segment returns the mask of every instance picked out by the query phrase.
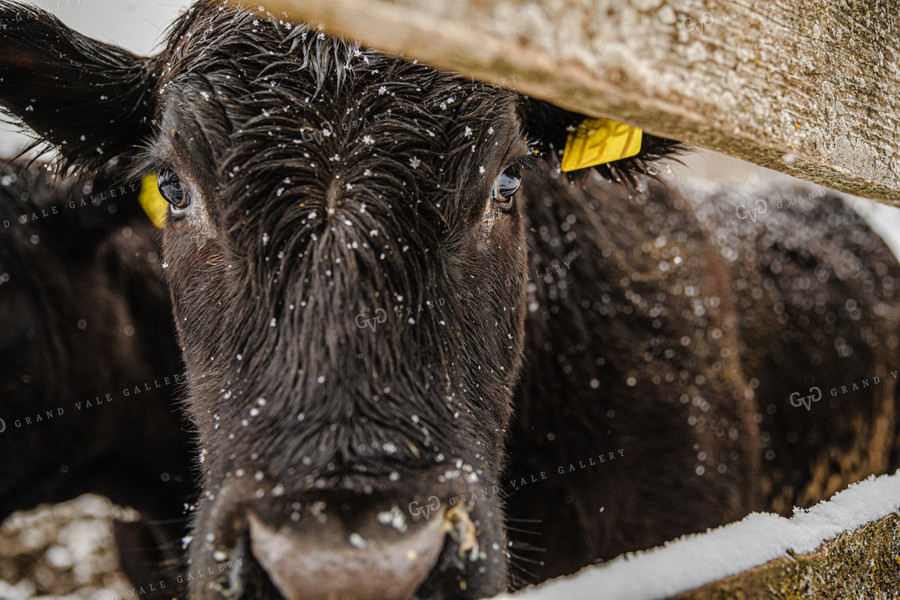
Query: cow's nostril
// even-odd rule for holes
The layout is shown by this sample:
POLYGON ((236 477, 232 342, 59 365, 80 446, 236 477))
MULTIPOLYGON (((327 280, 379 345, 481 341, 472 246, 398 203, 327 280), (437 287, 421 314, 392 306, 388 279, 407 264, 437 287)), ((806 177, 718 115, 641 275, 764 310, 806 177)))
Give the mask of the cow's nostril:
POLYGON ((442 528, 443 514, 410 528, 401 534, 373 521, 363 524, 359 531, 348 531, 346 526, 334 519, 307 529, 288 526, 273 528, 251 513, 249 517, 251 550, 254 557, 287 600, 408 600, 427 577, 443 549, 445 533, 442 528))

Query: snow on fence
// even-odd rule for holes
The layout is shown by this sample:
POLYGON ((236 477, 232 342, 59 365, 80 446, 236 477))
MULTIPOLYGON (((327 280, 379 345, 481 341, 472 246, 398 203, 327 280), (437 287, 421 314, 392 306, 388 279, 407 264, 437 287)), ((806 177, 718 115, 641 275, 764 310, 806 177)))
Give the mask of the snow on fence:
POLYGON ((846 0, 839 3, 808 0, 484 0, 240 0, 250 7, 261 5, 275 13, 310 22, 383 51, 398 54, 518 90, 586 114, 613 118, 658 134, 728 154, 836 189, 900 206, 900 15, 895 0, 846 0))
POLYGON ((900 593, 900 520, 896 514, 900 508, 900 475, 900 470, 893 475, 869 478, 806 510, 797 509, 791 518, 756 512, 738 522, 699 534, 685 536, 655 549, 628 554, 601 565, 586 568, 576 575, 551 581, 515 594, 497 596, 495 600, 659 600, 672 597, 745 572, 744 578, 696 594, 685 594, 684 599, 714 598, 755 597, 790 598, 897 598, 900 593), (780 572, 791 570, 783 566, 802 563, 805 555, 817 553, 824 546, 825 556, 831 551, 835 558, 834 563, 816 573, 817 582, 792 581, 780 572), (855 547, 859 568, 839 569, 846 558, 848 544, 855 547), (752 569, 771 563, 772 575, 766 579, 764 571, 752 569), (874 547, 879 538, 887 543, 887 547, 874 547), (842 533, 850 536, 834 542, 842 533), (822 590, 837 590, 829 596, 822 590))

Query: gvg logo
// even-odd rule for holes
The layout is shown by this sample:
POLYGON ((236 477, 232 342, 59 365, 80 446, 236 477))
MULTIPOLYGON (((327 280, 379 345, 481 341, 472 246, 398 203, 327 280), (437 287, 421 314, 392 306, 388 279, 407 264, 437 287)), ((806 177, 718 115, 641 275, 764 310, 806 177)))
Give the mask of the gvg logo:
POLYGON ((440 509, 441 503, 439 499, 435 496, 429 496, 427 505, 421 506, 417 500, 410 503, 409 508, 409 512, 417 522, 422 515, 427 521, 429 519, 430 515, 440 509))
POLYGON ((765 200, 759 199, 751 209, 742 204, 738 206, 736 210, 738 218, 742 220, 751 219, 755 224, 760 215, 766 214, 769 206, 765 200))
POLYGON ((822 398, 822 390, 818 387, 814 386, 808 389, 809 394, 803 397, 799 392, 795 392, 790 395, 790 402, 792 406, 797 407, 804 406, 808 411, 811 410, 811 404, 820 401, 822 398))
POLYGON ((5 432, 6 428, 6 424, 4 420, 2 419, 0 419, 0 433, 1 433, 5 432))
POLYGON ((375 333, 378 324, 383 323, 387 320, 387 314, 385 310, 379 307, 375 312, 373 317, 367 319, 365 313, 357 314, 355 321, 357 326, 362 329, 368 327, 375 333))

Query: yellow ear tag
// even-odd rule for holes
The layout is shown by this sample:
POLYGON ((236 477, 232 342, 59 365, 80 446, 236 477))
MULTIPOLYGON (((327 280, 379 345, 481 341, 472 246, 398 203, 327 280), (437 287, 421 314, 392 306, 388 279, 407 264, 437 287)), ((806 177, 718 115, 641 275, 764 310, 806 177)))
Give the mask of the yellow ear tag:
POLYGON ((642 139, 642 130, 613 120, 585 118, 568 137, 561 165, 562 171, 569 172, 619 160, 634 156, 640 152, 642 139))
POLYGON ((139 201, 144 211, 156 227, 160 228, 164 227, 168 206, 167 202, 162 196, 159 191, 157 183, 157 174, 146 175, 143 179, 139 195, 139 201))

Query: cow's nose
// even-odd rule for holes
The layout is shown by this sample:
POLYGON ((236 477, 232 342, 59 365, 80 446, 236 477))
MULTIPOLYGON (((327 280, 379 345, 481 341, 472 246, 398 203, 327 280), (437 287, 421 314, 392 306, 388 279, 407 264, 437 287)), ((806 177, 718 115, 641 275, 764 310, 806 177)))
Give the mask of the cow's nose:
POLYGON ((408 600, 425 580, 438 559, 444 544, 445 533, 442 527, 443 514, 436 514, 423 522, 404 522, 403 527, 396 527, 400 520, 386 518, 387 513, 374 514, 370 518, 354 519, 351 527, 346 521, 332 517, 306 527, 295 524, 272 527, 253 513, 249 514, 251 552, 286 600, 408 600))

